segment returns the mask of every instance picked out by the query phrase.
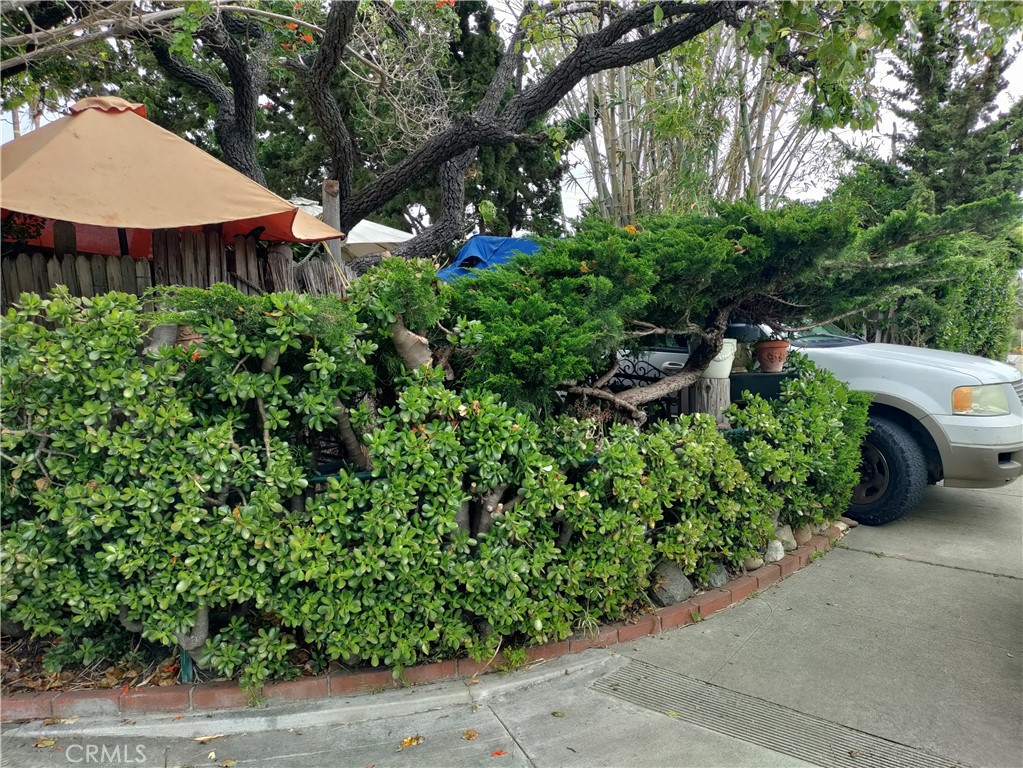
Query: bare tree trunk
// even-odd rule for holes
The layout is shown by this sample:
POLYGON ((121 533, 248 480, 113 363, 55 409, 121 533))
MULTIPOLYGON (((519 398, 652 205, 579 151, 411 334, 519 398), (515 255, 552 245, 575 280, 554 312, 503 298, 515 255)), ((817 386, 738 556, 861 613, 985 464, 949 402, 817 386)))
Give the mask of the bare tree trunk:
POLYGON ((335 419, 342 442, 346 458, 351 462, 365 471, 372 469, 371 463, 362 444, 359 440, 351 423, 347 407, 342 402, 339 398, 334 398, 333 404, 336 409, 335 419))
POLYGON ((203 654, 202 649, 209 635, 209 609, 203 605, 197 612, 195 626, 188 632, 178 632, 175 636, 182 649, 197 663, 201 662, 203 654))
POLYGON ((432 366, 432 355, 429 343, 427 339, 408 330, 402 319, 399 315, 390 327, 392 334, 394 346, 406 368, 411 371, 424 366, 432 366))

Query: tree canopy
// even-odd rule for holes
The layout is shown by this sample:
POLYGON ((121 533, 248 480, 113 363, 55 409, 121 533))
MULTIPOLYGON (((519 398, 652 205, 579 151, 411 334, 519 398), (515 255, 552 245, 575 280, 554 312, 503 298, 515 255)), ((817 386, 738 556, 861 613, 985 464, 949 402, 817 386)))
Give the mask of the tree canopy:
MULTIPOLYGON (((413 204, 409 191, 431 184, 430 226, 401 249, 404 256, 434 255, 466 232, 466 202, 485 199, 507 212, 520 208, 541 211, 552 190, 540 178, 512 181, 510 170, 538 169, 546 180, 554 170, 547 154, 527 165, 530 152, 563 150, 568 131, 547 121, 550 113, 584 78, 603 71, 653 60, 716 29, 734 28, 742 45, 778 77, 800 81, 811 106, 807 119, 819 126, 872 124, 878 99, 870 79, 878 52, 894 44, 918 12, 916 5, 876 2, 563 2, 533 4, 489 22, 488 9, 441 3, 377 2, 167 3, 23 3, 3 14, 0 36, 1 72, 8 106, 20 98, 72 93, 87 83, 110 85, 167 78, 160 90, 191 104, 196 133, 211 128, 223 159, 254 179, 306 189, 323 176, 340 181, 342 229, 369 215, 413 204), (553 38, 562 41, 563 55, 539 57, 535 52, 553 38)), ((973 41, 978 50, 1000 43, 1023 15, 1018 4, 970 3, 982 26, 973 41)))

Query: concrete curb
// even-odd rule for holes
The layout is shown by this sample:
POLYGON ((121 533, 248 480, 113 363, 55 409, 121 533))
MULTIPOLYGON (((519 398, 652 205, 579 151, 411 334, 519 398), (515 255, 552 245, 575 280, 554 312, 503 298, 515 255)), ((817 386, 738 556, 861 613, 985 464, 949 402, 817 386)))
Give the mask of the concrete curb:
MULTIPOLYGON (((147 713, 180 713, 251 707, 253 701, 276 703, 323 700, 441 681, 471 678, 497 670, 504 659, 496 658, 483 665, 465 658, 418 665, 404 670, 404 681, 395 680, 390 670, 382 669, 332 671, 322 675, 266 684, 254 697, 242 690, 236 681, 115 690, 56 691, 10 695, 0 698, 0 722, 36 720, 53 717, 129 715, 147 713)), ((601 626, 595 633, 576 634, 562 641, 527 648, 527 666, 594 648, 606 648, 698 622, 771 586, 809 564, 813 553, 829 551, 844 532, 834 525, 823 534, 815 536, 806 544, 785 555, 781 561, 765 565, 756 571, 737 577, 723 587, 703 592, 687 600, 632 620, 601 626)))

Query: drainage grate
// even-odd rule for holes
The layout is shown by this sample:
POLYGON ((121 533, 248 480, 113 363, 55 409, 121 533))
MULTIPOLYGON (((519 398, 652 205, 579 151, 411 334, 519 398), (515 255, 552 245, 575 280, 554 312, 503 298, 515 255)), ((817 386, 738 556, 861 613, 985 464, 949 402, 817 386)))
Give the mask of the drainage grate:
POLYGON ((629 702, 723 734, 797 758, 824 768, 947 768, 958 763, 825 720, 675 673, 632 659, 626 666, 592 683, 594 689, 629 702))

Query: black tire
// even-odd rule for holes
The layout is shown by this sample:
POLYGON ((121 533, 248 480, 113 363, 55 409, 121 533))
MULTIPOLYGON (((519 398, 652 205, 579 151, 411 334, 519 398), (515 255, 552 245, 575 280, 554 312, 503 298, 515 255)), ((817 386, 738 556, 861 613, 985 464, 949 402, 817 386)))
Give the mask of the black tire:
POLYGON ((863 442, 859 484, 855 487, 848 514, 850 518, 866 525, 879 525, 902 518, 917 505, 927 484, 927 467, 923 450, 907 429, 892 421, 878 417, 870 417, 871 430, 863 442))

